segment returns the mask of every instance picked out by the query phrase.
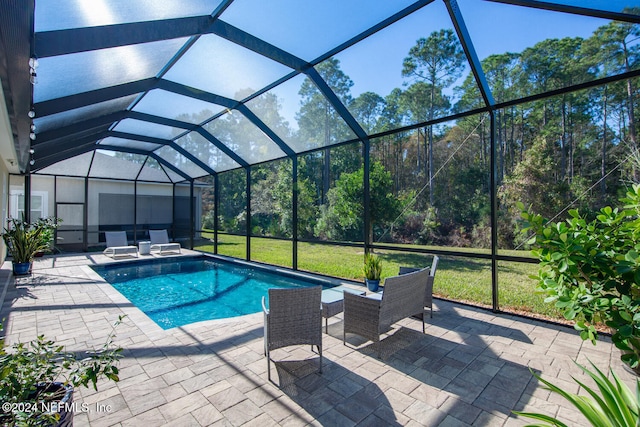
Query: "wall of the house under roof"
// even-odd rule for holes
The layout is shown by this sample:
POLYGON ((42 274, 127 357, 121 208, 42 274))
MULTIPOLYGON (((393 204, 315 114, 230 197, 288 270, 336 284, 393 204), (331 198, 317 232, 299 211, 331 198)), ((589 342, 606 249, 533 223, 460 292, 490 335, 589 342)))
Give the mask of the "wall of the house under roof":
MULTIPOLYGON (((0 203, 0 217, 2 228, 6 225, 6 220, 8 213, 8 189, 9 171, 6 165, 11 164, 15 165, 16 159, 14 144, 13 134, 11 130, 9 118, 5 103, 3 91, 0 89, 0 186, 1 190, 0 203)), ((6 257, 7 251, 4 242, 0 238, 0 266, 6 257)))
MULTIPOLYGON (((190 185, 184 184, 178 184, 175 188, 175 195, 178 201, 176 208, 174 220, 174 227, 176 227, 177 237, 185 238, 190 236, 190 227, 191 215, 188 205, 179 201, 188 201, 190 196, 190 185)), ((194 185, 194 208, 193 212, 194 230, 202 230, 202 216, 198 213, 202 212, 202 187, 198 185, 194 185)), ((199 239, 200 233, 196 233, 194 237, 199 239)))
POLYGON ((88 242, 90 246, 100 244, 101 232, 109 229, 132 225, 134 220, 134 193, 137 198, 136 204, 135 221, 138 228, 138 240, 147 239, 146 230, 150 228, 169 228, 173 226, 174 218, 172 203, 173 192, 172 185, 149 183, 137 183, 134 190, 134 182, 102 180, 90 180, 89 187, 88 212, 88 242), (112 201, 118 204, 112 206, 112 201))
MULTIPOLYGON (((31 218, 56 216, 62 219, 58 233, 57 245, 61 247, 75 244, 75 249, 84 245, 84 210, 86 205, 87 213, 87 246, 92 247, 104 245, 104 230, 127 230, 130 240, 147 240, 148 235, 146 230, 156 228, 173 229, 173 237, 186 238, 190 229, 190 212, 187 205, 191 187, 179 185, 175 188, 176 203, 174 208, 174 192, 172 184, 110 180, 89 178, 87 191, 85 191, 85 178, 41 175, 31 175, 31 218), (135 227, 136 236, 132 235, 135 227), (85 192, 87 197, 85 204, 85 192)), ((24 176, 12 175, 10 179, 9 191, 10 199, 8 212, 10 216, 19 217, 23 208, 24 176)), ((200 209, 200 192, 197 187, 194 192, 195 208, 200 209)), ((200 228, 200 217, 194 216, 196 230, 200 228)))
MULTIPOLYGON (((3 227, 6 223, 6 220, 8 212, 8 188, 9 172, 5 166, 4 161, 0 161, 0 186, 1 190, 0 207, 0 217, 3 227)), ((0 238, 0 266, 6 257, 7 251, 4 242, 0 238)))

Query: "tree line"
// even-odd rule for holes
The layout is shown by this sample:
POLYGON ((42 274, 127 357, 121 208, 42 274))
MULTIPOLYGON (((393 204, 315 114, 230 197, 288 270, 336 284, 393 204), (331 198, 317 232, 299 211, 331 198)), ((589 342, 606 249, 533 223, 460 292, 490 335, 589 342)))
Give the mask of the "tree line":
MULTIPOLYGON (((315 68, 367 133, 385 135, 371 140, 371 167, 370 172, 372 229, 364 230, 362 189, 363 166, 361 142, 324 149, 329 145, 356 138, 337 112, 311 80, 306 78, 299 89, 300 105, 296 118, 299 130, 294 130, 280 114, 280 100, 269 91, 252 101, 251 110, 287 141, 308 145, 313 151, 298 156, 298 230, 300 238, 361 241, 368 232, 374 241, 484 247, 490 245, 490 120, 488 114, 479 114, 438 125, 410 128, 417 124, 484 106, 482 96, 470 72, 458 87, 452 87, 465 70, 465 57, 453 30, 444 29, 417 40, 400 66, 406 84, 384 96, 368 91, 354 98, 351 94, 352 80, 341 70, 339 61, 332 57, 315 68)), ((495 111, 496 175, 499 191, 499 238, 502 249, 520 246, 516 203, 520 201, 550 219, 571 205, 589 213, 617 199, 628 183, 639 181, 638 146, 635 115, 638 107, 637 78, 511 105, 495 111)), ((640 65, 638 25, 613 21, 597 29, 589 38, 546 39, 523 51, 489 56, 481 62, 496 103, 516 100, 634 70, 640 65)), ((254 235, 292 236, 291 160, 285 159, 252 166, 251 223, 254 235)), ((220 222, 223 231, 244 232, 246 224, 246 175, 242 169, 220 174, 221 195, 220 222)), ((211 133, 229 144, 251 138, 254 126, 240 114, 229 114, 206 125, 211 133)), ((212 197, 204 194, 203 227, 213 227, 212 197)), ((184 145, 199 151, 201 159, 215 163, 217 154, 191 140, 184 145)))

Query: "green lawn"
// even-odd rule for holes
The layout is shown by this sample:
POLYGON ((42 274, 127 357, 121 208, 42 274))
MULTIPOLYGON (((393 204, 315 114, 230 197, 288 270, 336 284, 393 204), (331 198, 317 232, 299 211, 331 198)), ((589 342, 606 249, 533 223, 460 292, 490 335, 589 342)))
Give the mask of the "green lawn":
MULTIPOLYGON (((434 294, 449 299, 490 307, 492 302, 491 279, 491 264, 489 260, 447 257, 441 255, 434 286, 434 294)), ((498 264, 499 303, 502 310, 561 320, 563 316, 551 305, 543 302, 544 297, 535 293, 536 282, 528 277, 538 270, 538 264, 503 262, 498 264)), ((362 274, 363 253, 362 248, 355 248, 320 244, 298 243, 298 269, 348 279, 363 281, 362 274)), ((251 260, 288 267, 292 266, 292 242, 251 237, 251 260)), ((399 266, 408 266, 421 267, 431 265, 431 255, 407 253, 389 250, 375 250, 383 262, 382 278, 397 274, 399 266)), ((218 254, 244 259, 246 252, 246 238, 242 236, 220 235, 219 238, 218 254)), ((195 249, 206 252, 213 252, 213 244, 204 239, 195 249)), ((526 256, 528 251, 520 254, 526 256)))

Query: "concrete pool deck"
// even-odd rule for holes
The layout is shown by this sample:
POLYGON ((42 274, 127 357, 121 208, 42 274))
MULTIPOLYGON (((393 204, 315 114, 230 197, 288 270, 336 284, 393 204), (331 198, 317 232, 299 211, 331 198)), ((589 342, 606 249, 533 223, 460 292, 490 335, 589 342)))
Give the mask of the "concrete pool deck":
MULTIPOLYGON (((323 334, 323 374, 315 373, 319 358, 304 345, 273 352, 272 376, 276 384, 268 382, 263 347, 263 321, 261 313, 223 320, 207 321, 163 331, 88 267, 114 261, 97 252, 40 258, 35 262, 33 275, 14 279, 11 275, 11 262, 5 262, 0 272, 4 293, 1 316, 5 321, 6 344, 31 340, 41 333, 78 354, 101 346, 121 313, 128 317, 116 330, 115 343, 125 349, 120 366, 121 382, 100 382, 98 390, 78 389, 73 399, 84 406, 75 414, 74 426, 268 426, 287 425, 365 426, 396 425, 473 426, 524 425, 528 420, 514 417, 510 410, 541 412, 558 417, 569 425, 585 425, 581 415, 562 399, 542 388, 528 370, 530 366, 555 384, 577 393, 579 389, 572 376, 588 382, 573 360, 586 364, 588 359, 604 371, 611 367, 630 386, 636 378, 621 366, 619 352, 605 336, 596 346, 582 341, 572 328, 437 300, 432 320, 427 318, 427 334, 422 335, 419 320, 405 319, 382 341, 382 359, 377 359, 375 347, 355 336, 347 336, 348 346, 343 346, 341 314, 330 319, 329 334, 323 334)), ((182 249, 184 255, 198 253, 182 249)))

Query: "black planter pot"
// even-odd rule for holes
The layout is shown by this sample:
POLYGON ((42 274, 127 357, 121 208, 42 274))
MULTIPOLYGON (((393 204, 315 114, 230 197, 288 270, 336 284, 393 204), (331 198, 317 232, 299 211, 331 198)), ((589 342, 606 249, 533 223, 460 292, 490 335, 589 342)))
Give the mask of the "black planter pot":
POLYGON ((74 410, 73 403, 73 393, 74 389, 72 385, 65 386, 63 383, 57 382, 53 382, 55 383, 41 384, 37 385, 38 392, 52 392, 62 394, 64 390, 63 396, 60 400, 51 402, 51 404, 56 403, 57 405, 57 412, 59 413, 60 417, 55 427, 72 427, 73 425, 74 410))

